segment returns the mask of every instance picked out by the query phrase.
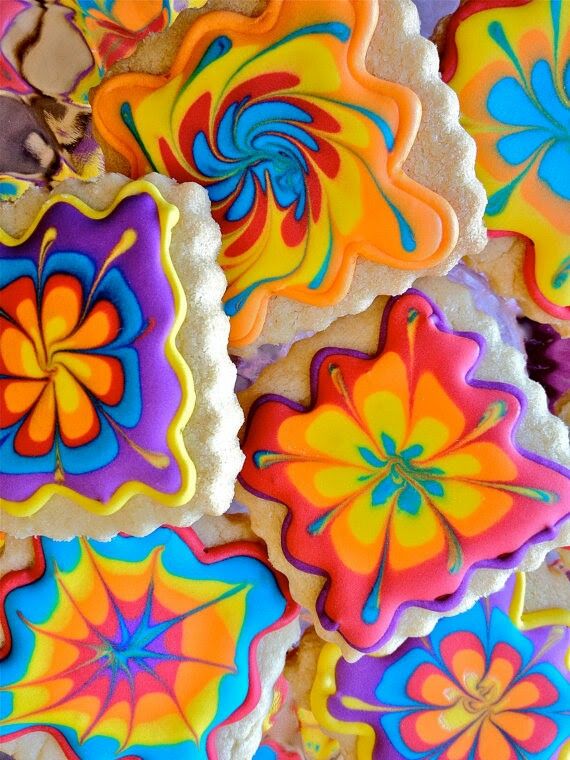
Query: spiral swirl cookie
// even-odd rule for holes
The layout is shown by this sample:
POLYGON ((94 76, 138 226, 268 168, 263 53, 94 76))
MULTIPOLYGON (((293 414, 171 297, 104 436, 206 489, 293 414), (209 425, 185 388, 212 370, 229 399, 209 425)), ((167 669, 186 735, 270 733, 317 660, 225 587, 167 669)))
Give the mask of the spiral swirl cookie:
POLYGON ((367 656, 352 664, 343 660, 337 647, 327 644, 321 651, 311 698, 313 709, 326 729, 342 735, 348 755, 363 760, 416 760, 420 758, 501 758, 530 757, 542 760, 564 757, 570 737, 570 727, 567 716, 570 705, 570 685, 567 654, 570 643, 570 619, 567 610, 553 609, 523 614, 524 580, 511 580, 505 588, 461 615, 440 621, 427 638, 410 639, 391 655, 380 658, 367 656))
POLYGON ((417 13, 411 3, 298 0, 271 0, 256 18, 230 12, 183 13, 171 34, 159 37, 96 89, 92 98, 94 125, 106 155, 107 166, 137 177, 153 168, 180 181, 195 180, 207 188, 223 238, 219 260, 228 282, 223 304, 231 322, 230 344, 235 351, 247 351, 263 342, 285 342, 304 329, 322 329, 339 315, 364 309, 378 292, 400 292, 424 270, 446 271, 468 250, 475 255, 484 242, 480 220, 483 195, 471 172, 472 145, 456 123, 453 96, 438 80, 433 47, 419 37, 417 13), (166 57, 164 69, 157 75, 155 61, 166 57), (174 60, 169 41, 178 40, 174 60))
POLYGON ((178 186, 157 176, 131 183, 119 176, 108 176, 94 184, 68 183, 49 197, 37 190, 0 211, 0 306, 0 491, 3 528, 14 535, 41 534, 62 537, 80 534, 111 536, 121 529, 137 534, 163 523, 190 523, 205 513, 218 514, 228 508, 241 458, 236 437, 241 415, 232 391, 236 373, 225 352, 228 324, 218 302, 225 283, 215 260, 219 238, 204 191, 196 186, 178 186))
POLYGON ((193 530, 161 528, 143 538, 117 536, 107 543, 76 538, 66 543, 36 538, 36 564, 14 576, 1 586, 1 611, 5 641, 0 653, 3 704, 0 725, 1 746, 26 747, 27 736, 36 743, 38 731, 52 735, 67 758, 91 759, 129 757, 168 759, 176 753, 188 758, 252 756, 274 683, 283 667, 285 652, 298 635, 297 608, 288 595, 285 579, 272 571, 259 544, 241 541, 206 549, 193 530))
POLYGON ((443 45, 442 76, 459 95, 462 124, 477 142, 476 171, 488 194, 485 221, 495 239, 487 254, 473 263, 487 273, 496 289, 505 296, 515 296, 528 316, 540 321, 553 323, 565 336, 570 332, 570 149, 570 4, 558 0, 469 0, 448 20, 443 45))
POLYGON ((289 576, 295 598, 310 610, 319 635, 340 645, 346 657, 354 659, 365 652, 391 652, 406 636, 426 634, 440 616, 468 607, 479 596, 497 588, 516 566, 535 567, 555 541, 562 545, 570 529, 570 453, 564 424, 548 413, 543 389, 526 379, 523 355, 503 345, 495 322, 475 309, 467 290, 443 279, 421 280, 421 290, 413 290, 388 302, 380 298, 365 314, 340 321, 322 334, 296 344, 286 359, 265 370, 240 400, 249 415, 242 445, 246 457, 239 496, 251 509, 254 528, 268 543, 273 562, 289 576))

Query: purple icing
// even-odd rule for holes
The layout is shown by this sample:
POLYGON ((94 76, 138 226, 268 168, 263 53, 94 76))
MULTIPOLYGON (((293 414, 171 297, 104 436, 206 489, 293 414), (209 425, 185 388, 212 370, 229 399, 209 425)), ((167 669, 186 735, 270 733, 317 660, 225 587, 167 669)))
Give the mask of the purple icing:
MULTIPOLYGON (((79 474, 65 473, 65 485, 79 493, 96 500, 107 501, 122 484, 129 481, 139 481, 167 494, 174 493, 180 489, 182 481, 179 466, 167 443, 167 431, 181 403, 182 393, 177 375, 165 358, 165 342, 172 328, 175 312, 172 288, 164 272, 161 262, 160 220, 156 203, 150 194, 142 193, 121 201, 115 210, 102 220, 90 219, 68 203, 58 202, 47 211, 28 240, 15 247, 0 245, 0 258, 18 267, 32 261, 31 271, 36 273, 42 240, 49 226, 57 229, 57 236, 46 255, 44 272, 54 255, 60 253, 59 262, 72 253, 80 253, 94 264, 97 273, 125 230, 132 227, 138 236, 131 248, 113 261, 101 283, 113 271, 120 273, 138 302, 142 316, 141 326, 129 347, 139 380, 142 409, 137 424, 120 426, 124 434, 116 433, 118 450, 112 461, 97 469, 79 474), (127 442, 126 436, 143 450, 168 456, 168 465, 161 469, 150 463, 127 442)), ((16 502, 26 500, 45 484, 54 483, 54 467, 38 466, 34 457, 27 457, 20 474, 7 474, 6 458, 0 466, 0 489, 3 497, 16 502)), ((9 266, 4 265, 4 274, 0 276, 0 287, 4 286, 14 279, 9 266)), ((0 431, 0 454, 9 441, 9 429, 0 431)), ((65 264, 59 263, 56 271, 65 271, 65 264)), ((94 448, 94 457, 106 455, 94 448)), ((101 404, 95 399, 94 407, 99 411, 101 404)), ((98 353, 105 354, 104 347, 98 353)))
MULTIPOLYGON (((449 669, 450 654, 442 655, 442 644, 454 639, 454 647, 469 648, 477 645, 484 654, 488 666, 496 647, 504 647, 520 656, 520 664, 513 674, 513 681, 506 685, 506 693, 522 678, 538 674, 549 681, 551 692, 546 699, 539 694, 531 709, 547 717, 551 727, 556 726, 556 732, 549 731, 543 738, 545 754, 531 755, 540 759, 557 757, 556 750, 564 740, 566 733, 565 724, 570 688, 565 678, 565 652, 570 642, 570 628, 558 632, 546 625, 522 633, 508 616, 514 588, 514 578, 510 578, 502 590, 479 602, 467 612, 440 620, 428 637, 409 639, 392 654, 380 658, 365 656, 355 663, 349 663, 341 657, 337 661, 334 672, 336 690, 326 701, 327 712, 335 719, 350 724, 358 723, 369 725, 375 734, 372 760, 400 760, 404 758, 439 757, 446 747, 436 743, 426 749, 427 754, 416 754, 413 745, 413 732, 406 723, 410 716, 445 708, 440 704, 430 704, 420 701, 417 690, 410 690, 410 679, 416 675, 420 667, 430 667, 454 684, 458 676, 449 669), (360 702, 349 706, 342 700, 343 696, 360 702), (555 701, 552 694, 555 690, 558 697, 555 701)), ((468 726, 452 726, 449 743, 458 737, 468 726)), ((466 688, 464 684, 458 683, 459 689, 466 688)), ((476 743, 478 731, 473 737, 476 743)))
MULTIPOLYGON (((369 648, 358 647, 359 651, 366 652, 376 651, 388 642, 397 630, 401 616, 410 607, 419 608, 441 613, 453 610, 466 594, 473 574, 480 569, 514 570, 520 565, 530 547, 554 539, 563 524, 570 519, 570 513, 551 526, 542 529, 517 550, 499 557, 479 561, 467 568, 464 577, 455 592, 437 600, 427 601, 415 600, 402 603, 396 611, 385 633, 375 645, 369 648)), ((473 376, 486 349, 486 341, 479 333, 456 331, 448 324, 444 314, 431 298, 414 287, 405 292, 418 294, 428 302, 433 310, 433 319, 439 330, 473 340, 479 346, 479 356, 465 378, 467 383, 473 387, 499 390, 515 397, 519 403, 521 412, 513 427, 513 432, 515 436, 527 406, 527 400, 520 388, 506 383, 479 380, 473 376)), ((304 412, 312 409, 317 395, 319 371, 322 364, 331 355, 351 356, 361 359, 371 358, 363 352, 342 348, 326 347, 317 352, 313 358, 310 369, 311 403, 308 407, 278 394, 267 394, 260 397, 253 403, 246 422, 245 438, 248 434, 249 425, 258 407, 272 401, 284 404, 296 412, 304 412)), ((303 572, 324 577, 325 581, 316 602, 316 610, 322 625, 326 630, 333 631, 339 629, 339 622, 326 615, 325 606, 331 582, 330 576, 320 568, 309 564, 292 555, 287 546, 286 539, 292 516, 289 509, 283 521, 281 536, 281 548, 289 563, 303 572)), ((520 454, 569 478, 570 471, 562 465, 528 451, 513 441, 513 445, 520 454)), ((384 311, 380 333, 378 354, 384 345, 387 331, 389 310, 399 297, 395 296, 389 301, 384 311)), ((240 484, 258 498, 267 499, 267 495, 249 486, 239 475, 240 484)))
POLYGON ((459 0, 413 0, 419 12, 421 27, 421 34, 426 37, 430 37, 440 19, 456 10, 459 4, 459 0))
POLYGON ((523 352, 524 348, 517 320, 520 310, 514 299, 504 299, 493 291, 485 275, 476 272, 463 263, 459 263, 448 275, 450 280, 468 288, 477 308, 492 317, 498 325, 502 340, 507 344, 523 352))

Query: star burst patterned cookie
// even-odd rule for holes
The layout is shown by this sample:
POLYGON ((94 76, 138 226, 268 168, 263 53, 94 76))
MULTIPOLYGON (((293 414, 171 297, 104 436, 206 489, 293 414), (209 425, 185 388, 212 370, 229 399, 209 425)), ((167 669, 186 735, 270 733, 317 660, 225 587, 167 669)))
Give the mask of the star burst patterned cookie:
POLYGON ((240 738, 240 719, 260 727, 273 684, 283 665, 284 653, 297 634, 296 607, 289 598, 284 579, 271 571, 258 544, 240 542, 206 550, 192 529, 177 530, 161 528, 144 538, 118 536, 106 544, 79 538, 65 543, 36 538, 36 559, 33 567, 2 580, 2 627, 6 639, 0 652, 2 701, 0 731, 5 741, 47 730, 78 759, 122 757, 171 758, 174 751, 190 758, 232 758, 238 740, 243 751, 253 751, 251 736, 240 738))

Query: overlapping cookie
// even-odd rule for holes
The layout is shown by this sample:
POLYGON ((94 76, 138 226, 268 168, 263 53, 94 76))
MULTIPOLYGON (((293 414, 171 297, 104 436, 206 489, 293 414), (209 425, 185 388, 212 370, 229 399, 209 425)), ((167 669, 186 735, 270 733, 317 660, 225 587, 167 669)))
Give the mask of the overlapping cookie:
POLYGON ((267 541, 273 563, 289 576, 294 597, 309 609, 320 636, 338 644, 347 658, 357 658, 365 652, 392 652, 406 637, 428 634, 438 618, 467 608, 479 597, 500 587, 515 567, 536 568, 550 547, 565 544, 570 533, 570 453, 565 425, 547 412, 545 392, 526 377, 523 354, 503 344, 496 323, 474 307, 467 289, 442 278, 420 280, 419 287, 391 300, 379 299, 365 313, 340 320, 323 333, 296 344, 286 359, 264 370, 257 382, 239 397, 248 417, 242 445, 246 457, 237 497, 250 507, 254 529, 267 541))
POLYGON ((559 0, 466 0, 439 32, 442 46, 442 75, 459 96, 462 124, 477 142, 476 171, 488 194, 485 220, 493 239, 486 252, 472 263, 487 274, 496 290, 505 296, 515 296, 528 316, 539 321, 551 323, 564 335, 570 335, 570 152, 568 146, 570 116, 570 4, 559 0))
POLYGON ((341 658, 339 648, 327 643, 320 653, 311 699, 313 710, 324 727, 340 736, 348 756, 364 760, 414 760, 431 757, 466 759, 530 757, 542 760, 566 757, 570 739, 570 674, 567 655, 570 645, 569 610, 551 609, 535 613, 524 613, 524 579, 510 579, 505 589, 483 600, 459 616, 441 620, 427 638, 410 639, 392 654, 385 657, 366 656, 352 665, 341 658))
MULTIPOLYGON (((161 528, 143 538, 118 536, 107 542, 76 538, 67 543, 35 538, 35 564, 0 581, 1 618, 5 639, 0 652, 0 678, 3 695, 0 723, 0 749, 29 759, 41 747, 49 760, 133 757, 170 760, 176 753, 189 759, 251 757, 261 737, 261 725, 271 699, 272 688, 284 665, 285 652, 299 636, 298 609, 290 598, 284 577, 273 572, 259 543, 240 541, 205 548, 196 530, 161 528)), ((216 532, 222 517, 206 529, 216 532)))
POLYGON ((155 174, 134 183, 118 175, 107 175, 93 184, 70 181, 49 195, 36 189, 0 209, 0 506, 3 530, 17 536, 40 534, 61 538, 74 535, 111 536, 121 530, 140 535, 161 524, 189 524, 204 514, 219 514, 228 508, 233 494, 233 482, 242 460, 236 436, 242 416, 233 393, 235 370, 227 355, 228 320, 219 304, 225 281, 216 261, 220 234, 210 215, 207 194, 196 185, 179 185, 155 174))
POLYGON ((181 180, 195 180, 206 187, 223 234, 220 261, 228 282, 223 304, 231 322, 230 343, 233 351, 245 353, 260 344, 286 342, 305 330, 322 330, 337 316, 363 310, 378 293, 400 293, 427 269, 437 274, 448 271, 467 251, 475 254, 485 242, 481 223, 484 195, 473 174, 473 144, 457 124, 457 106, 453 93, 438 80, 436 50, 419 36, 417 12, 411 2, 272 0, 266 4, 245 0, 238 4, 211 3, 205 14, 183 13, 169 32, 148 41, 132 58, 121 63, 92 94, 94 125, 109 167, 137 177, 152 169, 181 180), (218 9, 238 7, 242 14, 218 9))
POLYGON ((0 199, 14 200, 32 184, 50 186, 69 177, 91 178, 100 173, 102 164, 101 152, 91 135, 88 90, 100 81, 105 71, 117 61, 131 54, 139 42, 148 35, 166 29, 181 8, 202 6, 205 0, 52 0, 46 3, 35 0, 2 0, 0 19, 0 120, 5 128, 0 136, 0 199))

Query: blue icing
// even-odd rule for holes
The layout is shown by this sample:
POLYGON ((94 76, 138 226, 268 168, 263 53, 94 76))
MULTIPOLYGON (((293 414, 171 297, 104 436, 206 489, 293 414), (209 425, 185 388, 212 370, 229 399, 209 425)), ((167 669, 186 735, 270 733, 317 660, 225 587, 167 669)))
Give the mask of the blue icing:
MULTIPOLYGON (((214 717, 198 744, 190 740, 175 744, 153 746, 129 745, 121 749, 112 737, 93 735, 80 742, 75 731, 66 726, 56 726, 82 760, 107 760, 137 756, 144 760, 171 760, 174 752, 189 760, 203 760, 206 756, 206 743, 213 728, 225 722, 245 700, 249 690, 249 663, 251 643, 256 637, 279 620, 285 611, 286 603, 270 568, 257 559, 242 555, 223 559, 209 565, 201 562, 175 531, 160 527, 145 538, 117 536, 109 542, 87 541, 93 552, 104 557, 134 563, 144 561, 156 547, 161 549, 160 559, 166 570, 173 575, 196 580, 215 580, 229 584, 247 587, 245 619, 237 642, 235 657, 236 671, 223 676, 220 683, 219 704, 214 717)), ((25 677, 34 643, 34 635, 24 620, 37 624, 46 624, 57 604, 59 593, 55 572, 57 567, 62 574, 74 570, 81 558, 80 543, 77 538, 65 543, 43 538, 42 544, 46 565, 45 574, 33 583, 14 589, 6 598, 5 609, 13 640, 12 650, 0 669, 0 684, 2 688, 25 677)), ((110 661, 110 669, 128 671, 131 661, 153 661, 160 657, 160 648, 156 643, 167 623, 158 626, 151 618, 152 586, 136 625, 120 616, 120 638, 117 642, 117 661, 110 661)), ((12 692, 2 691, 0 719, 9 716, 13 706, 12 692)), ((33 724, 22 723, 0 726, 0 737, 33 724)), ((39 728, 53 724, 37 723, 39 728)))
MULTIPOLYGON (((379 679, 374 693, 379 704, 388 708, 378 713, 378 718, 390 742, 401 757, 407 760, 425 760, 438 756, 450 744, 415 752, 404 741, 402 735, 402 722, 407 715, 425 711, 426 704, 410 696, 408 687, 409 679, 422 665, 431 665, 455 682, 455 675, 449 671, 441 653, 442 644, 449 635, 472 634, 477 638, 483 647, 488 663, 494 649, 504 642, 521 655, 521 666, 514 675, 515 681, 532 673, 542 674, 558 690, 558 698, 554 704, 536 706, 531 710, 548 717, 556 728, 556 735, 544 750, 526 755, 536 760, 549 760, 558 756, 556 751, 569 735, 569 726, 566 715, 570 707, 570 685, 551 663, 545 662, 532 663, 538 651, 529 637, 518 630, 506 613, 498 606, 493 607, 490 615, 486 614, 487 600, 482 600, 466 612, 455 616, 442 618, 425 641, 417 639, 417 645, 404 654, 394 658, 379 679)), ((469 760, 475 757, 477 743, 473 742, 469 760)), ((511 748, 519 758, 518 745, 511 748)), ((453 741, 459 737, 458 733, 453 735, 453 741)))
MULTIPOLYGON (((144 329, 145 322, 138 300, 121 273, 113 268, 106 272, 92 295, 91 306, 103 299, 110 301, 118 311, 121 321, 121 328, 115 340, 101 348, 89 349, 88 354, 113 356, 123 363, 124 392, 118 404, 111 406, 92 398, 99 419, 100 431, 95 439, 76 448, 66 446, 56 428, 53 447, 46 455, 32 457, 19 455, 15 448, 15 437, 26 419, 25 414, 17 423, 0 431, 0 472, 13 475, 40 473, 53 473, 56 468, 58 451, 62 470, 70 475, 82 475, 99 469, 111 463, 120 451, 117 436, 101 409, 117 423, 128 428, 135 427, 142 415, 142 401, 138 354, 131 345, 144 329)), ((37 266, 31 259, 4 259, 0 271, 0 286, 4 287, 24 275, 32 278, 39 293, 40 302, 43 288, 51 276, 59 273, 72 275, 80 281, 85 301, 95 281, 96 267, 90 256, 72 251, 59 251, 48 255, 44 264, 38 289, 37 266)))
MULTIPOLYGON (((502 213, 512 193, 529 170, 537 163, 537 175, 553 193, 565 200, 570 200, 570 85, 569 62, 564 65, 563 76, 564 93, 556 83, 553 70, 549 62, 541 59, 533 63, 528 79, 500 24, 493 21, 488 29, 490 35, 503 50, 515 68, 518 78, 512 76, 504 77, 493 85, 487 99, 487 108, 490 115, 502 124, 519 128, 500 138, 497 143, 497 150, 504 161, 513 166, 526 165, 520 174, 490 197, 487 209, 489 215, 502 213)), ((551 1, 551 13, 555 40, 554 65, 558 66, 559 23, 561 7, 560 2, 551 1)))

